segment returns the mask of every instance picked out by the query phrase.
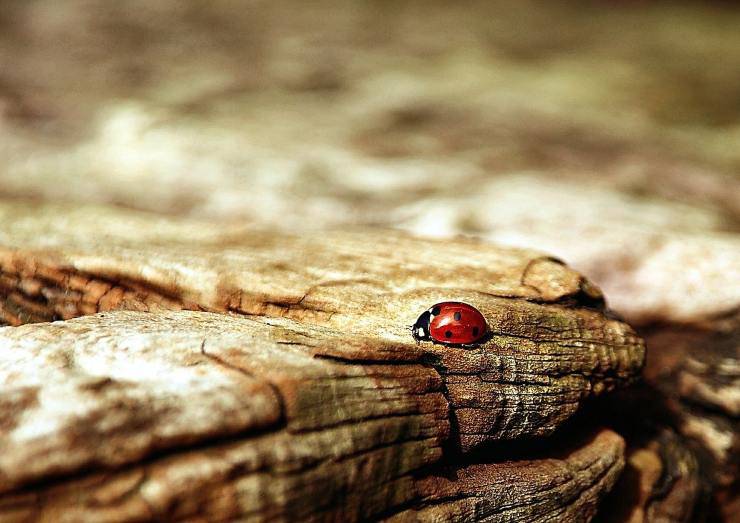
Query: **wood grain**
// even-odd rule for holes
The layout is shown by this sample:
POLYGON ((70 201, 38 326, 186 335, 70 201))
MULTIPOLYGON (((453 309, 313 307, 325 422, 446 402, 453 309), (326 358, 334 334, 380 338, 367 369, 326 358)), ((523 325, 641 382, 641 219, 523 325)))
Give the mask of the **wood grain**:
POLYGON ((0 330, 2 406, 0 474, 0 513, 5 518, 52 520, 62 515, 71 521, 202 518, 208 520, 246 519, 357 520, 378 517, 506 521, 510 518, 588 520, 623 468, 624 442, 615 433, 588 426, 582 430, 597 434, 546 455, 480 460, 485 444, 548 436, 579 411, 584 402, 636 381, 644 363, 645 345, 627 324, 612 318, 597 287, 559 261, 532 251, 502 248, 468 240, 436 242, 387 231, 335 232, 293 235, 101 208, 6 204, 0 207, 0 307, 9 326, 0 330), (422 310, 443 299, 464 300, 480 308, 492 333, 480 346, 465 348, 414 342, 408 328, 422 310), (506 491, 512 506, 498 498, 506 491))
POLYGON ((282 317, 343 332, 346 342, 320 348, 321 356, 341 361, 426 362, 440 372, 459 429, 458 444, 464 451, 488 440, 549 434, 575 412, 584 400, 633 381, 642 369, 645 347, 629 326, 607 316, 600 291, 587 280, 558 261, 532 251, 504 249, 469 240, 430 242, 391 232, 328 232, 295 236, 214 226, 206 223, 155 218, 134 213, 93 208, 26 207, 9 206, 3 216, 0 261, 5 289, 2 305, 7 323, 60 318, 117 309, 145 310, 194 309, 269 317, 282 317), (479 308, 486 317, 492 334, 487 342, 473 349, 443 347, 429 343, 415 345, 407 328, 431 304, 446 300, 466 301, 479 308), (366 338, 383 343, 365 343, 366 338))
POLYGON ((586 521, 615 481, 623 465, 624 442, 614 432, 602 431, 561 456, 458 467, 452 477, 439 468, 452 427, 442 379, 433 368, 418 363, 343 361, 321 357, 323 346, 341 344, 344 334, 283 319, 249 318, 212 313, 179 311, 157 314, 121 310, 67 321, 0 329, 0 373, 4 418, 0 428, 0 521, 125 521, 199 518, 210 521, 279 519, 352 521, 395 514, 400 521, 433 519, 510 521, 510 517, 530 519, 564 517, 586 521), (410 513, 408 506, 427 507, 410 513))

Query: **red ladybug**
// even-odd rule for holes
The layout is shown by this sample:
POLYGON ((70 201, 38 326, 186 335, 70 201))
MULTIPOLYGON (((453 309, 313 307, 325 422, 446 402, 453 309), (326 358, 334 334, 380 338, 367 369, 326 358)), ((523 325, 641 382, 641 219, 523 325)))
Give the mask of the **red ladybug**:
POLYGON ((473 306, 460 302, 443 302, 435 305, 421 315, 412 327, 412 334, 417 341, 431 341, 443 344, 454 345, 465 345, 474 343, 482 339, 487 334, 487 324, 482 314, 473 306))

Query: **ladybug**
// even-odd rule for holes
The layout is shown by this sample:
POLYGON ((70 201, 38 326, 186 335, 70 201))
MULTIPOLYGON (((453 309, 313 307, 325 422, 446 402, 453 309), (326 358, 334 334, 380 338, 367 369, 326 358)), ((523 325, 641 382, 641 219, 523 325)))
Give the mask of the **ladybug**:
POLYGON ((466 345, 478 342, 487 334, 487 323, 481 312, 471 305, 460 302, 442 302, 435 305, 420 315, 415 324, 411 327, 413 337, 418 341, 429 341, 449 345, 466 345))

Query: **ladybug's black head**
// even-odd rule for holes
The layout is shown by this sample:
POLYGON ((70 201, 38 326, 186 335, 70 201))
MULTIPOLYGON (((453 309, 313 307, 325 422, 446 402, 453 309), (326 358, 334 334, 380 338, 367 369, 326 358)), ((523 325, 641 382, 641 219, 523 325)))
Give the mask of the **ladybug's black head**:
POLYGON ((432 315, 430 311, 426 311, 421 314, 415 323, 411 328, 413 337, 418 341, 425 340, 429 340, 429 327, 431 320, 432 315))

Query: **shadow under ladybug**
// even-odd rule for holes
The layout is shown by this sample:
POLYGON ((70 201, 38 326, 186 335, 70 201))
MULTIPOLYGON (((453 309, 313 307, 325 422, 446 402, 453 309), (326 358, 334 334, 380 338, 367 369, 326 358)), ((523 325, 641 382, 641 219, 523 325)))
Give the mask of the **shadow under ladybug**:
POLYGON ((412 335, 417 342, 427 341, 448 346, 469 348, 477 346, 491 338, 485 318, 474 306, 461 302, 441 302, 433 306, 421 314, 415 323, 410 327, 412 335))

